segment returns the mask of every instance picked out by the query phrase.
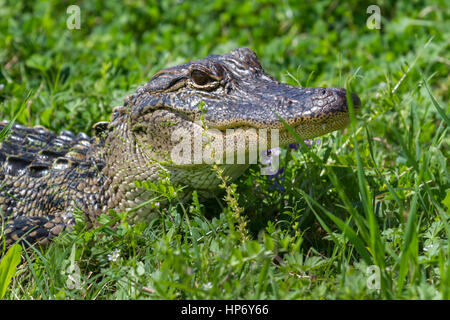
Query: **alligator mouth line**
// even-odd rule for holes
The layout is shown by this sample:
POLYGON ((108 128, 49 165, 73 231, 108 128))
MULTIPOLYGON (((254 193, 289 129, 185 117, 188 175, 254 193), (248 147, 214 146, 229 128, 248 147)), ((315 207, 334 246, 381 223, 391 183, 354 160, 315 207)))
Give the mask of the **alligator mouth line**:
MULTIPOLYGON (((218 124, 203 117, 207 113, 203 113, 198 109, 190 111, 184 110, 177 110, 167 106, 161 106, 152 111, 163 110, 175 114, 180 118, 186 121, 194 123, 200 123, 204 130, 205 125, 209 129, 216 129, 222 131, 229 129, 271 129, 269 130, 277 129, 281 131, 286 129, 284 124, 278 119, 279 116, 274 112, 277 117, 278 118, 270 121, 261 121, 249 119, 232 121, 218 124)), ((302 127, 313 127, 325 129, 328 128, 336 128, 334 130, 342 128, 350 121, 349 114, 342 112, 322 117, 313 118, 308 116, 297 116, 292 119, 286 119, 281 117, 286 123, 288 125, 294 129, 302 127), (334 124, 341 124, 341 126, 337 126, 334 124)), ((355 112, 359 111, 359 107, 354 106, 355 112)), ((326 130, 320 130, 321 132, 326 130)))

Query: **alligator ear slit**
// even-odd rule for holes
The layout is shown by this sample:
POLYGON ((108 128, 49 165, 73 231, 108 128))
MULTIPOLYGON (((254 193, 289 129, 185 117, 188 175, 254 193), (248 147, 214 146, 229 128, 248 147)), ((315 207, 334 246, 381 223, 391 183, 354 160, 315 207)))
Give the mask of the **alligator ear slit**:
MULTIPOLYGON (((176 84, 185 77, 185 75, 177 73, 161 72, 153 76, 150 80, 144 87, 145 92, 153 92, 164 91, 169 89, 176 84)), ((137 93, 140 94, 139 90, 137 93)))

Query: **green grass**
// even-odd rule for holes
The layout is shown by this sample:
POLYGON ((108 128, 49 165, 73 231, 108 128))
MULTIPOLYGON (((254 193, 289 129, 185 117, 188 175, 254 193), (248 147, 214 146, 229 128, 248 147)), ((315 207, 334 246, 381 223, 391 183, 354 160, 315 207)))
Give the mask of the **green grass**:
POLYGON ((374 2, 282 1, 165 1, 160 4, 127 0, 125 6, 115 2, 81 2, 81 30, 67 30, 66 4, 38 1, 0 1, 0 119, 13 119, 27 125, 41 124, 53 130, 89 131, 93 123, 108 119, 111 109, 162 68, 214 53, 223 53, 239 46, 248 46, 257 52, 266 71, 284 82, 305 86, 333 86, 350 88, 360 96, 364 106, 347 129, 324 136, 316 146, 282 151, 283 178, 276 183, 259 174, 259 166, 254 166, 234 184, 224 183, 224 193, 216 199, 202 202, 195 196, 187 203, 178 202, 174 188, 164 181, 156 185, 140 182, 169 200, 170 206, 161 210, 161 217, 147 224, 129 226, 123 212, 101 216, 102 227, 88 230, 80 218, 74 231, 59 238, 45 250, 26 250, 5 293, 4 299, 435 299, 450 299, 449 211, 450 207, 448 112, 450 13, 445 1, 375 1, 381 8, 381 30, 368 30, 366 8, 374 2), (381 283, 378 289, 370 286, 377 275, 381 283), (117 228, 110 227, 117 221, 122 221, 117 228))

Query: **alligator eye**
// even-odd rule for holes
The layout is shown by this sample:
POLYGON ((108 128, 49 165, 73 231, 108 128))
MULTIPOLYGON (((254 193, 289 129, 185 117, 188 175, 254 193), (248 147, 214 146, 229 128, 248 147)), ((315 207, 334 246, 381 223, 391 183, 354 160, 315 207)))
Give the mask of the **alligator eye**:
POLYGON ((196 84, 201 86, 204 85, 208 84, 208 83, 213 81, 213 80, 209 75, 204 72, 198 70, 194 70, 193 72, 192 70, 191 77, 192 79, 196 84))

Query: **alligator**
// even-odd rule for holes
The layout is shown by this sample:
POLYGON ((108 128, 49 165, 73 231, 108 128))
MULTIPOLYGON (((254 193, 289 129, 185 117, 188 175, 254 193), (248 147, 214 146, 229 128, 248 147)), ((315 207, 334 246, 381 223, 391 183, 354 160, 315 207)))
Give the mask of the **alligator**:
MULTIPOLYGON (((173 138, 176 130, 183 129, 185 133, 199 132, 204 136, 213 131, 217 133, 233 132, 237 138, 252 128, 278 130, 279 146, 296 142, 284 123, 289 125, 301 139, 310 139, 345 127, 350 122, 345 88, 305 88, 281 83, 264 71, 255 53, 248 48, 238 48, 227 54, 215 55, 159 71, 146 83, 125 99, 123 105, 114 108, 109 122, 101 122, 94 125, 92 138, 85 133, 75 134, 67 130, 56 134, 41 126, 29 127, 5 121, 0 123, 0 131, 8 133, 0 143, 0 194, 1 232, 5 246, 18 242, 44 245, 74 223, 74 212, 82 212, 89 225, 94 225, 100 215, 112 209, 118 212, 129 212, 127 219, 132 223, 154 219, 158 212, 150 200, 156 194, 135 181, 156 181, 168 178, 172 184, 187 186, 179 196, 183 200, 195 189, 207 196, 217 192, 220 181, 212 166, 217 165, 230 180, 235 179, 247 170, 249 163, 208 162, 204 160, 179 163, 171 160, 171 152, 178 144, 173 138)), ((232 142, 236 152, 248 154, 250 145, 232 142)), ((352 93, 351 98, 356 111, 361 105, 358 96, 352 93)), ((208 146, 201 140, 201 148, 208 146)))

